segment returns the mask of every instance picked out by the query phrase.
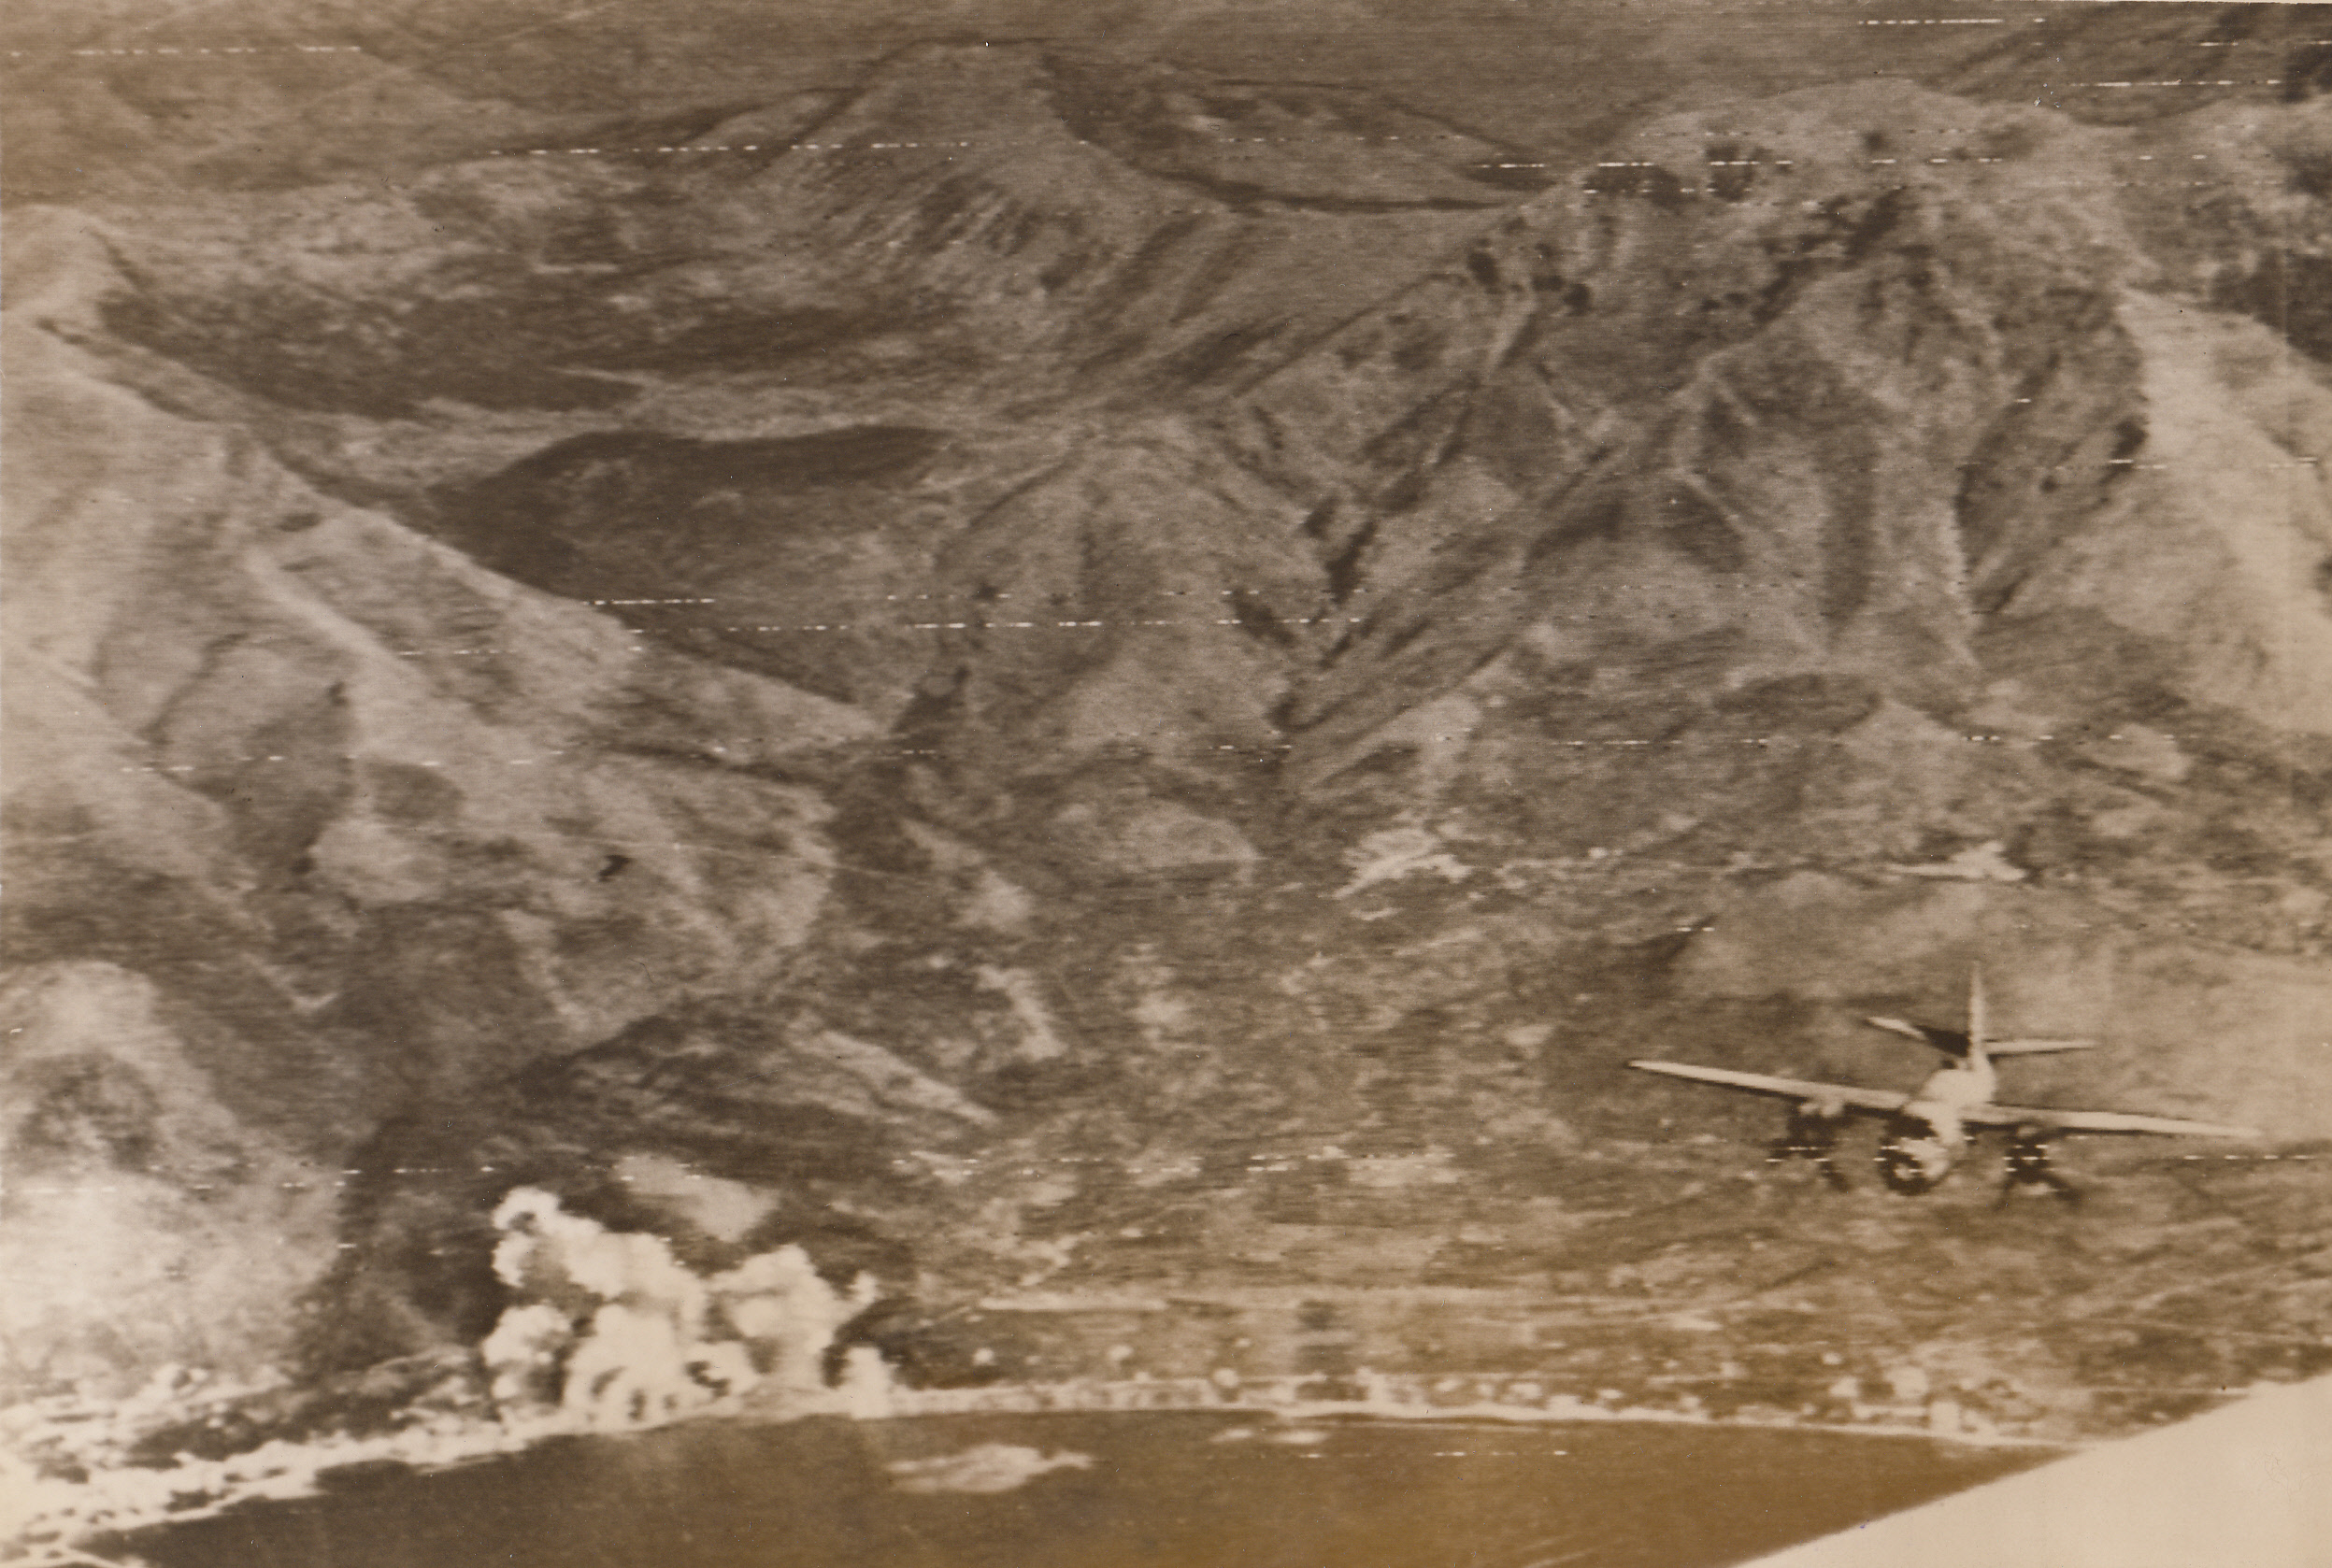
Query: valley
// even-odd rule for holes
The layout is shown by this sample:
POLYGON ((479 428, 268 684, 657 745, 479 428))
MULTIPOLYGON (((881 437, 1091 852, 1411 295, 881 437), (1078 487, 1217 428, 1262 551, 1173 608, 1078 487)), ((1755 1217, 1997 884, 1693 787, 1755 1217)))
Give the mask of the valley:
POLYGON ((20 1409, 113 1409, 170 1376, 107 1455, 157 1463, 215 1417, 245 1445, 492 1413, 488 1339, 521 1308, 584 1309, 497 1273, 498 1206, 528 1189, 695 1280, 792 1257, 852 1310, 764 1336, 813 1357, 870 1347, 900 1387, 935 1391, 1201 1377, 1477 1379, 1673 1415, 1904 1424, 2064 1443, 2121 1433, 2332 1362, 2325 1020, 2332 1015, 2331 372, 2318 338, 2332 141, 2303 9, 2177 5, 1910 46, 1875 80, 1876 18, 1838 12, 1824 66, 1671 51, 1683 80, 1610 78, 1558 114, 1524 95, 1397 93, 1395 68, 1234 73, 1194 42, 949 36, 768 66, 636 61, 629 110, 576 74, 558 96, 496 49, 600 59, 589 21, 441 59, 425 6, 315 66, 417 132, 374 150, 320 132, 286 65, 206 64, 176 153, 150 158, 152 61, 49 87, 11 155, 8 249, 8 1174, 0 1387, 20 1409), (1860 1016, 1945 1017, 1977 960, 2016 1032, 2100 1036, 2110 1049, 2012 1067, 2019 1096, 2249 1123, 2268 1136, 2235 1152, 2085 1143, 2064 1156, 2083 1203, 1993 1205, 1993 1156, 1923 1203, 1883 1194, 1857 1147, 1849 1193, 1763 1159, 1780 1115, 1625 1074, 1638 1055, 1907 1088, 1928 1063, 1860 1016), (2277 65, 2143 110, 2094 86, 2239 48, 2277 65), (2080 91, 2034 101, 2034 40, 2080 63, 2080 91), (178 1375, 238 1387, 232 1421, 178 1375))

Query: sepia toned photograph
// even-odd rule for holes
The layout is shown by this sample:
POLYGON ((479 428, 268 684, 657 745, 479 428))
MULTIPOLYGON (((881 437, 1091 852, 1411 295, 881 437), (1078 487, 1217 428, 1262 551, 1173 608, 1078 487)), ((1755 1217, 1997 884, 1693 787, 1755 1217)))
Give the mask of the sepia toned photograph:
POLYGON ((0 20, 0 1568, 2332 1568, 2332 5, 2074 0, 14 0, 0 20))

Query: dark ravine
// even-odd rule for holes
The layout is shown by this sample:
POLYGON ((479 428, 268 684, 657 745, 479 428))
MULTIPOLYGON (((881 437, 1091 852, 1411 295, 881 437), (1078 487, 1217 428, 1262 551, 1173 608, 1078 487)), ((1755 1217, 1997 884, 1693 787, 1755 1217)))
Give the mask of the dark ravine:
MULTIPOLYGON (((10 211, 8 1147, 7 1396, 117 1400, 186 1369, 271 1388, 224 1423, 248 1442, 492 1402, 480 1345, 527 1292, 494 1271, 495 1209, 522 1187, 708 1280, 794 1247, 858 1319, 833 1331, 920 1384, 1095 1376, 1120 1328, 1108 1313, 1004 1336, 964 1317, 1009 1291, 1147 1292, 1184 1304, 1137 1328, 1162 1376, 1208 1376, 1208 1306, 1236 1292, 1489 1289, 1579 1305, 1568 1326, 1461 1353, 1362 1310, 1338 1343, 1380 1372, 1544 1376, 1798 1411, 1816 1387, 1906 1365, 1998 1395, 1997 1428, 2061 1439, 2122 1430, 2332 1359, 2323 1020, 2332 1009, 2332 508, 2314 480, 2332 398, 2314 328, 2329 220, 2312 91, 2200 96, 2150 118, 2009 101, 2014 55, 1975 48, 1923 78, 1796 88, 1705 111, 1645 105, 1595 158, 1555 158, 1349 86, 1230 80, 1060 42, 898 50, 829 80, 657 109, 701 155, 537 158, 451 142, 400 174, 111 183, 10 211), (2031 1093, 2256 1123, 2272 1141, 2220 1164, 2149 1148, 2072 1156, 2094 1196, 2077 1215, 1988 1207, 1980 1175, 1924 1207, 1766 1173, 1757 1114, 1622 1079, 1642 1053, 1905 1082, 1915 1067, 1854 1017, 1945 1009, 1975 958, 2023 1031, 2108 1035, 2114 1050, 2020 1071, 2031 1093), (2240 162, 2248 176, 2197 194, 2154 171, 2240 162)), ((2186 7, 2153 43, 2049 24, 2100 61, 2197 44, 2186 7)), ((1335 1338, 1296 1314, 1251 1336, 1278 1355, 1335 1338)), ((579 108, 504 104, 515 133, 573 128, 579 108)))

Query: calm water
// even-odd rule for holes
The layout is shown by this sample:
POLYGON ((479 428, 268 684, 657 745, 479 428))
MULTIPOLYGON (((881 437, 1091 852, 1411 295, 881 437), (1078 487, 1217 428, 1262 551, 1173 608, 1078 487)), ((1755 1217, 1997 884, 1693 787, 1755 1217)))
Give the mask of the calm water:
POLYGON ((1522 1429, 1463 1424, 1354 1423, 1320 1427, 1311 1442, 1269 1442, 1272 1427, 1210 1413, 948 1417, 873 1423, 697 1424, 626 1438, 577 1438, 449 1472, 351 1478, 314 1500, 260 1504, 110 1544, 165 1568, 1685 1568, 1731 1562, 2027 1466, 2043 1455, 1815 1433, 1621 1424, 1522 1429), (914 1466, 987 1444, 1091 1456, 1089 1467, 1052 1469, 1008 1491, 913 1490, 914 1466))

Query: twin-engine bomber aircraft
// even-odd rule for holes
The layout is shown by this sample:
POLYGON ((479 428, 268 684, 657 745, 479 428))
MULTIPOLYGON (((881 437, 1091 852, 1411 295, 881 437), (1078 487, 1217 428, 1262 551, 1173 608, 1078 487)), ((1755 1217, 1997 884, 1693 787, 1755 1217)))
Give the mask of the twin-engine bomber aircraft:
POLYGON ((1638 1060, 1627 1064, 1635 1069, 1797 1101, 1788 1134, 1775 1155, 1804 1154, 1815 1159, 1837 1186, 1845 1182, 1827 1159, 1838 1124, 1851 1113, 1889 1119, 1877 1152, 1878 1167, 1886 1185, 1899 1193, 1923 1194, 1941 1182, 1968 1147, 1973 1130, 2009 1129, 2008 1192, 2024 1184, 2043 1185, 2068 1198, 2072 1190, 2049 1170, 2046 1144, 2065 1133, 2140 1133, 2248 1138, 2261 1135, 2250 1129, 2140 1114, 1996 1105, 1996 1058, 2091 1048, 2093 1041, 2060 1039, 1989 1040, 1981 970, 1971 972, 1967 1031, 1964 1033, 1888 1018, 1869 1018, 1867 1023, 1926 1044, 1950 1060, 1910 1094, 1681 1063, 1638 1060))

